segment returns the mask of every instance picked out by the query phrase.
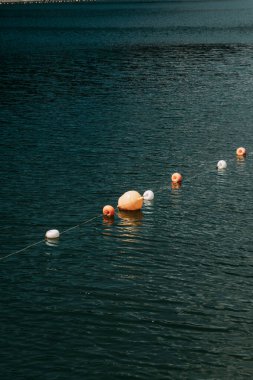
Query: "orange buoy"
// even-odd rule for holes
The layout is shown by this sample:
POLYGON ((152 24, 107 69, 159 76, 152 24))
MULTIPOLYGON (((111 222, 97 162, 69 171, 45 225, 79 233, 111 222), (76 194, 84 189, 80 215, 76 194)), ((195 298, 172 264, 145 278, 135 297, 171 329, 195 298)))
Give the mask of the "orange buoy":
POLYGON ((236 155, 241 157, 246 155, 246 149, 243 147, 239 147, 238 149, 237 147, 236 154, 236 155))
POLYGON ((115 212, 114 208, 110 205, 106 205, 105 207, 104 205, 103 211, 103 215, 109 217, 113 217, 115 213, 115 212))
POLYGON ((50 229, 52 230, 48 230, 45 235, 46 239, 58 239, 60 236, 60 232, 56 229, 50 229))
POLYGON ((171 179, 173 183, 181 183, 182 181, 182 175, 179 173, 174 173, 173 175, 172 173, 171 179))
POLYGON ((136 191, 134 189, 123 194, 118 200, 118 206, 119 210, 132 211, 139 210, 142 208, 143 202, 143 197, 136 191))

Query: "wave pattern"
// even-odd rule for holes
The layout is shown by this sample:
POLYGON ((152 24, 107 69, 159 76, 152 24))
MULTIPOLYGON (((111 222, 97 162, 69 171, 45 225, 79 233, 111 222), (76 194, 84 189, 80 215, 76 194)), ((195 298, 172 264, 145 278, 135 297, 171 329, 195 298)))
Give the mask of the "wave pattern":
POLYGON ((253 146, 252 128, 253 112, 252 59, 253 55, 251 29, 244 16, 252 11, 247 1, 237 2, 189 2, 64 4, 5 6, 1 9, 0 119, 1 127, 1 257, 42 238, 48 228, 66 229, 100 213, 105 204, 117 205, 117 199, 125 191, 135 189, 142 193, 149 188, 155 192, 155 199, 136 214, 118 213, 113 222, 99 218, 64 234, 56 245, 41 244, 1 262, 1 374, 3 379, 190 379, 251 379, 253 374, 252 355, 252 231, 253 223, 252 180, 253 146), (183 174, 183 185, 178 189, 171 189, 170 176, 176 170, 183 174), (235 149, 242 145, 246 146, 249 155, 243 160, 236 160, 235 149), (227 160, 228 169, 217 173, 216 162, 221 159, 227 160), (206 17, 209 21, 208 26, 201 25, 206 17), (217 39, 212 28, 221 33, 217 39))

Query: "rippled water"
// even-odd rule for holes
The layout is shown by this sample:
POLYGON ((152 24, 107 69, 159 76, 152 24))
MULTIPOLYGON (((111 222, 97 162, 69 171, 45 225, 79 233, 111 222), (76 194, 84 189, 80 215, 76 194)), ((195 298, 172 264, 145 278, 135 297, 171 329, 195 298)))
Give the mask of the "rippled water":
POLYGON ((0 263, 1 379, 17 379, 251 379, 253 375, 252 353, 253 291, 252 201, 253 143, 252 125, 253 117, 253 4, 249 1, 141 2, 25 5, 0 6, 0 41, 1 209, 1 248, 0 263), (155 201, 145 204, 141 212, 129 214, 117 213, 114 221, 102 220, 102 207, 109 203, 116 207, 118 197, 131 188, 142 193, 149 188, 155 192, 155 201), (56 245, 40 242, 50 227, 65 231, 56 245), (176 170, 183 174, 183 185, 177 189, 171 187, 170 176, 176 170), (248 153, 244 160, 236 160, 235 151, 238 146, 246 146, 248 153), (218 172, 215 165, 220 158, 227 160, 228 170, 218 172))

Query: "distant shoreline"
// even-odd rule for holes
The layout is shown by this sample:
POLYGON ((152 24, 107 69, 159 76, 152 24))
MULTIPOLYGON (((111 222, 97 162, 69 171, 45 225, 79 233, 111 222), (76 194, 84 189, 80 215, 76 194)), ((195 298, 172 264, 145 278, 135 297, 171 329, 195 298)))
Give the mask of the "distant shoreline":
POLYGON ((4 5, 23 4, 31 4, 56 3, 72 3, 91 2, 96 2, 96 0, 0 0, 0 5, 4 5))

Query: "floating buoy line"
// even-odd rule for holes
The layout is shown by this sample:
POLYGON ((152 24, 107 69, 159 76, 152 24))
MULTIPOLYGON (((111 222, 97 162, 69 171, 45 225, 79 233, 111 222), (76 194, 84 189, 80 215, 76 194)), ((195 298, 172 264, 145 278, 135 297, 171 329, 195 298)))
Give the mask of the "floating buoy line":
MULTIPOLYGON (((110 205, 105 205, 101 213, 89 219, 79 222, 79 223, 60 232, 58 229, 51 229, 45 232, 45 236, 42 240, 38 241, 27 246, 19 250, 13 252, 2 257, 0 257, 0 261, 12 256, 18 254, 27 250, 44 242, 55 243, 59 240, 60 236, 83 225, 87 224, 103 216, 109 220, 114 218, 115 214, 115 208, 110 205)), ((147 201, 149 202, 153 200, 155 196, 153 190, 146 190, 142 195, 135 190, 131 190, 124 193, 118 200, 117 207, 119 211, 132 212, 141 210, 144 202, 147 201)), ((180 189, 183 179, 182 173, 176 172, 171 175, 171 189, 180 189)), ((243 147, 236 148, 236 155, 238 159, 244 159, 247 154, 247 150, 243 147)), ((218 171, 222 171, 226 170, 227 166, 227 161, 221 160, 216 163, 216 168, 218 171)), ((158 193, 169 186, 163 186, 155 192, 158 193)), ((194 176, 190 177, 191 180, 199 176, 199 173, 194 176)))

